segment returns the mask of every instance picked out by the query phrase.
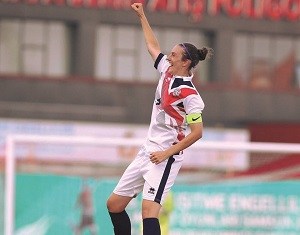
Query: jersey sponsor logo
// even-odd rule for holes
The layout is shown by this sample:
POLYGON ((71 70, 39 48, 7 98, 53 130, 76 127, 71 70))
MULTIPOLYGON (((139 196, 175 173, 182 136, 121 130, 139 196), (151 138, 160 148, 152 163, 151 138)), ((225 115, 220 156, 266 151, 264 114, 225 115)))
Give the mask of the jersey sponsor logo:
POLYGON ((155 100, 155 104, 158 105, 162 104, 161 103, 161 98, 159 98, 155 100))
POLYGON ((148 193, 154 195, 156 190, 152 187, 150 188, 149 189, 148 193))

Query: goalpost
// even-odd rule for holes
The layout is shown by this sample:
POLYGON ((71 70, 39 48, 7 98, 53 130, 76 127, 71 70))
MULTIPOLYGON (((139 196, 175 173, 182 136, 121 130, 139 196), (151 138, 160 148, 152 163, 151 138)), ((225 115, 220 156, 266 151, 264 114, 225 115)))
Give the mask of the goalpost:
MULTIPOLYGON (((59 144, 78 145, 83 146, 92 145, 105 147, 110 146, 140 146, 144 141, 144 139, 134 138, 129 139, 127 138, 100 138, 90 137, 50 136, 24 135, 11 135, 6 138, 5 171, 5 208, 4 235, 14 235, 15 205, 15 182, 16 160, 16 148, 19 144, 30 143, 59 144)), ((300 153, 300 144, 276 143, 243 142, 228 142, 206 141, 200 141, 189 147, 198 150, 209 150, 232 151, 260 152, 269 153, 283 153, 287 154, 300 153)))

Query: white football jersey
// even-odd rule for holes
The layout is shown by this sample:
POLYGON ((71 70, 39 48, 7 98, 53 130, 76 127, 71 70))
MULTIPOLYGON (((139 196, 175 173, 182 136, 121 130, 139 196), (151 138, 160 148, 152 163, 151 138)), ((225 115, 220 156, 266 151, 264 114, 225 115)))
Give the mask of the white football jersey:
POLYGON ((148 132, 147 140, 145 146, 146 150, 150 152, 164 150, 183 139, 187 128, 186 115, 191 114, 201 114, 204 107, 204 103, 201 97, 192 82, 193 73, 190 77, 174 76, 167 72, 170 65, 166 55, 160 54, 156 60, 154 66, 160 74, 160 78, 157 87, 152 112, 151 120, 148 132))

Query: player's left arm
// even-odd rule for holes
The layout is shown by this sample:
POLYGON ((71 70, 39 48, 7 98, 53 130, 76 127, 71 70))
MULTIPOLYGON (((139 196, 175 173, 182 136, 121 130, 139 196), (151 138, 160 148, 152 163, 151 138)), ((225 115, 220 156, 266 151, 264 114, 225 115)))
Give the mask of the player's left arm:
POLYGON ((158 151, 151 154, 150 159, 152 163, 158 164, 163 161, 172 156, 177 154, 181 151, 185 149, 190 146, 202 137, 203 128, 202 115, 202 111, 205 106, 202 99, 199 95, 192 94, 185 98, 184 102, 184 106, 186 111, 186 121, 190 128, 190 132, 187 136, 177 143, 169 148, 163 151, 158 151))
MULTIPOLYGON (((195 121, 196 122, 189 123, 189 125, 191 132, 183 139, 176 144, 172 146, 164 151, 159 151, 151 153, 150 158, 151 162, 157 164, 158 164, 170 157, 176 154, 190 146, 202 137, 203 128, 202 117, 199 121, 200 118, 195 121)), ((200 115, 201 117, 201 114, 197 114, 200 115)))

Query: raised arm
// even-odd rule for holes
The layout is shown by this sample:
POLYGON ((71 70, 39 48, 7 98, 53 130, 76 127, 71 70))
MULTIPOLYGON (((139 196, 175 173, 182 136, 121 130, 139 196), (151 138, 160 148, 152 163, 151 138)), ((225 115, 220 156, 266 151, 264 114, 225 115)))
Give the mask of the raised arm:
POLYGON ((153 60, 155 61, 160 52, 161 52, 159 44, 157 38, 156 38, 152 29, 144 13, 143 9, 143 5, 140 3, 135 3, 130 6, 133 8, 133 9, 137 14, 140 19, 141 24, 143 31, 146 44, 148 51, 150 54, 153 60))

